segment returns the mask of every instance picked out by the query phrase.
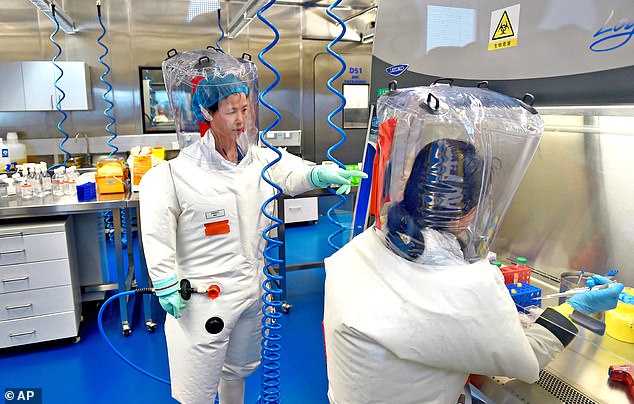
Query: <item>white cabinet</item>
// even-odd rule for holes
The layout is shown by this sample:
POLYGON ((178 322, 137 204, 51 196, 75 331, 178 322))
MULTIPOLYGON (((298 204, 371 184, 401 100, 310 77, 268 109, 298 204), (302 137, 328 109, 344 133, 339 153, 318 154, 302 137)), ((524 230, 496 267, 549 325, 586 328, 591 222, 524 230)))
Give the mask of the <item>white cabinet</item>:
POLYGON ((24 88, 22 80, 22 69, 21 62, 4 62, 0 64, 0 111, 21 111, 25 110, 24 88))
MULTIPOLYGON (((55 88, 55 83, 61 72, 51 62, 36 61, 32 62, 22 62, 22 72, 24 87, 25 111, 36 111, 55 110, 57 102, 62 98, 62 93, 55 88)), ((64 98, 59 106, 65 111, 78 110, 92 110, 92 102, 89 67, 83 62, 55 62, 63 70, 63 74, 56 85, 64 92, 64 98)))
POLYGON ((284 223, 292 223, 310 221, 318 221, 318 197, 306 197, 304 198, 286 198, 284 201, 284 223))
MULTIPOLYGON (((2 79, 0 83, 0 111, 47 111, 56 110, 56 105, 62 94, 55 87, 55 82, 59 76, 60 72, 50 61, 29 61, 27 62, 0 62, 0 72, 2 79)), ((92 110, 92 92, 89 68, 85 62, 56 62, 64 73, 56 85, 66 94, 60 105, 64 111, 81 110, 92 110)))
POLYGON ((37 222, 0 222, 0 348, 78 336, 81 311, 81 303, 80 288, 74 256, 74 236, 72 226, 72 217, 60 220, 37 222))

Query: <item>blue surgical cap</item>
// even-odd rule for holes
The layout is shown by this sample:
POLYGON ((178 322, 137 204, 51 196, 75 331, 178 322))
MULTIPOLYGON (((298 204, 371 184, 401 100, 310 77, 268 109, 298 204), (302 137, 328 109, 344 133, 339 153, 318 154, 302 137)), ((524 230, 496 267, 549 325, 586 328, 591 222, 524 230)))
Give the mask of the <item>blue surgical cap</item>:
POLYGON ((208 77, 201 80, 198 84, 192 98, 192 109, 198 121, 206 122, 199 107, 209 108, 221 100, 232 94, 242 92, 248 96, 249 91, 246 85, 239 78, 232 74, 228 74, 223 77, 208 77))
POLYGON ((452 139, 441 139, 433 142, 425 146, 419 153, 414 162, 409 179, 404 191, 403 205, 419 228, 430 227, 439 230, 450 230, 445 228, 446 223, 459 219, 468 214, 477 204, 480 196, 483 168, 483 161, 472 144, 452 139))

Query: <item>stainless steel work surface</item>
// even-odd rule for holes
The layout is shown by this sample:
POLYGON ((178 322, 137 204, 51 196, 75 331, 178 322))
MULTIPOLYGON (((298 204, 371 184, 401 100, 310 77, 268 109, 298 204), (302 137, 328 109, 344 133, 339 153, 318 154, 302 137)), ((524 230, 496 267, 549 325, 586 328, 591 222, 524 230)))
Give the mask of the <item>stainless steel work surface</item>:
POLYGON ((111 194, 97 195, 96 199, 91 201, 79 202, 76 195, 55 196, 51 195, 47 195, 43 197, 34 197, 30 199, 24 199, 16 197, 4 198, 0 199, 0 219, 6 219, 48 215, 69 214, 112 209, 119 208, 125 208, 127 205, 127 193, 121 193, 119 194, 111 194))
POLYGON ((634 363, 634 344, 619 341, 607 335, 601 336, 592 333, 581 328, 578 337, 548 365, 544 369, 540 374, 540 379, 537 383, 529 384, 513 379, 501 377, 485 378, 480 390, 496 403, 541 403, 546 402, 587 403, 626 404, 631 402, 627 395, 624 384, 611 384, 608 378, 608 370, 610 365, 618 365, 634 363))

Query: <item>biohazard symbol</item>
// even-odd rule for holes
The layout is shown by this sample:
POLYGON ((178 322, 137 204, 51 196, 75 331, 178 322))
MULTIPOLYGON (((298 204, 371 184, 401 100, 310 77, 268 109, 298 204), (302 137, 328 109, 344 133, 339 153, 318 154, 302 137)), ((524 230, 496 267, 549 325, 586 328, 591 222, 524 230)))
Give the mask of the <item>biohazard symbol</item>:
POLYGON ((506 11, 504 11, 492 38, 492 40, 497 40, 514 36, 515 35, 512 26, 510 20, 506 11))

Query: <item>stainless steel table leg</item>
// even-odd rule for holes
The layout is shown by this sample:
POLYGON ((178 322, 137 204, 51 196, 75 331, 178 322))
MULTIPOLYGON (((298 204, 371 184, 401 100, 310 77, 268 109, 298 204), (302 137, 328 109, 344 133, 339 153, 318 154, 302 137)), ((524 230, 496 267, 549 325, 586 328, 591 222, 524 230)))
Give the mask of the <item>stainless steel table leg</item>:
MULTIPOLYGON (((140 262, 139 275, 141 283, 141 287, 150 287, 149 277, 145 260, 142 238, 141 225, 141 219, 138 208, 136 211, 137 221, 137 236, 139 251, 139 260, 140 262)), ((156 323, 153 322, 151 316, 151 295, 147 294, 143 294, 143 305, 145 324, 148 331, 153 332, 156 330, 156 323)))
MULTIPOLYGON (((117 274, 118 292, 123 292, 127 290, 126 283, 127 278, 123 262, 122 239, 121 214, 119 207, 112 209, 113 217, 115 252, 117 274)), ((131 333, 131 330, 128 319, 127 304, 127 296, 123 296, 119 298, 120 314, 122 329, 123 334, 127 336, 131 333)))

